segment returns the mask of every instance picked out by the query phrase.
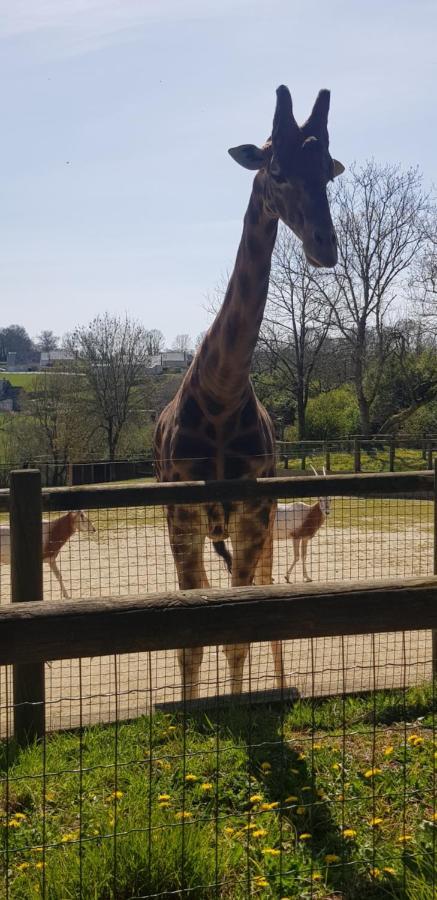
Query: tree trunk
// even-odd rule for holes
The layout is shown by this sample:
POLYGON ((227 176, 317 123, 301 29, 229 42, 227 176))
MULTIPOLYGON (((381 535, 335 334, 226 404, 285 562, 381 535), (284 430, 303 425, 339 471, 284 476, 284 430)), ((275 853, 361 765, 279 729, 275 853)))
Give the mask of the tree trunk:
POLYGON ((302 396, 300 391, 298 391, 297 398, 297 420, 298 440, 305 440, 306 434, 306 410, 303 396, 302 396))

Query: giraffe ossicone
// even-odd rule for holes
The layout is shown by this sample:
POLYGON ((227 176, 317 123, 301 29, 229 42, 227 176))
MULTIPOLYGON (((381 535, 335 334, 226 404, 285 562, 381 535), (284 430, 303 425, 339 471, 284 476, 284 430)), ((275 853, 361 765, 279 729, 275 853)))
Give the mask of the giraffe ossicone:
MULTIPOLYGON (((245 217, 242 236, 223 304, 173 399, 160 415, 155 432, 155 455, 157 475, 159 481, 204 480, 265 477, 275 475, 275 435, 272 421, 255 394, 250 378, 250 367, 263 316, 268 291, 271 261, 279 220, 292 230, 301 242, 309 264, 319 267, 333 267, 337 260, 337 242, 327 195, 327 183, 345 170, 343 165, 330 156, 328 131, 329 91, 320 91, 308 120, 300 127, 295 121, 289 88, 279 86, 271 136, 261 148, 248 143, 228 150, 233 159, 244 167, 257 171, 245 217)), ((276 504, 267 498, 241 503, 217 503, 204 506, 168 506, 167 513, 169 536, 181 589, 209 587, 204 561, 204 544, 208 537, 232 571, 232 586, 272 582, 272 527, 276 504), (229 538, 232 548, 232 556, 224 542, 229 538)), ((198 648, 178 651, 184 696, 189 700, 198 696, 203 649, 198 648)), ((241 692, 248 644, 223 647, 228 661, 232 692, 241 692)), ((285 686, 284 668, 281 642, 272 642, 276 683, 285 686)))

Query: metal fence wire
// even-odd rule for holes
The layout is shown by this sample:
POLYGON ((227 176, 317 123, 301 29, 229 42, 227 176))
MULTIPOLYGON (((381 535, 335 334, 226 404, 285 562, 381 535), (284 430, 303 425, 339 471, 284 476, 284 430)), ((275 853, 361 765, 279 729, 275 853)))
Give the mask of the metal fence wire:
MULTIPOLYGON (((58 659, 47 653, 45 669, 44 729, 40 740, 20 745, 14 732, 17 708, 10 665, 0 667, 0 725, 1 731, 0 822, 2 837, 0 898, 39 898, 244 898, 432 898, 437 896, 436 845, 437 838, 435 688, 432 633, 411 623, 408 631, 377 631, 369 620, 367 633, 333 633, 282 641, 283 683, 277 686, 269 643, 260 635, 247 652, 240 694, 232 694, 228 662, 221 646, 205 646, 198 677, 198 699, 192 702, 182 690, 177 648, 138 652, 108 653, 102 634, 102 654, 58 659)), ((421 475, 416 488, 377 495, 361 480, 359 496, 331 494, 329 513, 308 541, 306 571, 315 584, 336 581, 369 588, 381 579, 431 575, 435 570, 433 480, 421 475)), ((123 505, 124 491, 119 490, 120 505, 113 505, 110 492, 101 506, 90 506, 56 557, 62 582, 79 614, 82 598, 118 597, 125 600, 159 591, 172 597, 178 585, 162 504, 123 505)), ((273 543, 273 580, 279 589, 296 556, 288 509, 294 501, 291 487, 279 497, 287 523, 286 535, 277 527, 273 543)), ((228 588, 231 580, 224 563, 206 539, 205 566, 212 588, 228 588)), ((61 584, 48 562, 44 563, 44 608, 56 610, 62 601, 61 584)), ((51 525, 68 512, 67 491, 43 496, 44 518, 51 525)), ((299 559, 288 576, 304 610, 309 598, 299 592, 304 576, 301 544, 299 559)), ((9 610, 9 565, 1 565, 1 603, 9 610)), ((6 657, 22 665, 28 645, 23 638, 6 657)), ((315 485, 303 499, 310 505, 318 502, 315 485)), ((252 500, 238 500, 240 510, 252 509, 252 500)), ((231 529, 229 549, 239 552, 231 529)), ((84 497, 71 492, 73 508, 84 497)))

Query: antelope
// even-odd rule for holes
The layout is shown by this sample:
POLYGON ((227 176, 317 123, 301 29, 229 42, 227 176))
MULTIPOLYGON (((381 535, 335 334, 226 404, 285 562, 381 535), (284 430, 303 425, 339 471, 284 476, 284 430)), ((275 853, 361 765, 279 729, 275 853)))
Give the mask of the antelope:
MULTIPOLYGON (((42 521, 42 551, 43 561, 47 563, 60 584, 63 598, 69 598, 62 576, 57 564, 56 560, 62 548, 76 531, 92 534, 96 534, 96 529, 86 514, 82 510, 68 512, 52 521, 42 521)), ((0 564, 10 565, 11 557, 10 525, 0 525, 0 564)))
MULTIPOLYGON (((285 580, 289 583, 291 573, 300 558, 300 548, 302 548, 303 577, 305 582, 313 581, 308 573, 306 565, 307 549, 308 543, 315 535, 324 523, 330 512, 330 497, 320 497, 315 503, 309 504, 299 501, 289 504, 278 504, 273 528, 276 539, 285 539, 291 537, 293 542, 294 558, 285 575, 285 580)), ((315 475, 319 475, 312 465, 311 466, 315 475)), ((326 471, 323 466, 323 475, 326 476, 326 471)))

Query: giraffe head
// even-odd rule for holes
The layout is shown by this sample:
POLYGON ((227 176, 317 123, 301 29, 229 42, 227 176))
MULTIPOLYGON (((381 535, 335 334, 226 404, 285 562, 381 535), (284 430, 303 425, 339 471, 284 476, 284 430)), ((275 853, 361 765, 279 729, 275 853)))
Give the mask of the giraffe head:
POLYGON ((273 215, 281 219, 300 238, 308 262, 315 266, 332 267, 337 263, 337 240, 331 217, 326 188, 328 183, 344 171, 344 166, 330 155, 327 123, 330 98, 330 92, 324 89, 319 92, 311 113, 305 124, 299 127, 293 115, 291 95, 287 87, 282 85, 277 90, 277 100, 271 137, 262 148, 247 144, 228 150, 233 159, 246 168, 264 171, 264 193, 265 203, 273 215))

